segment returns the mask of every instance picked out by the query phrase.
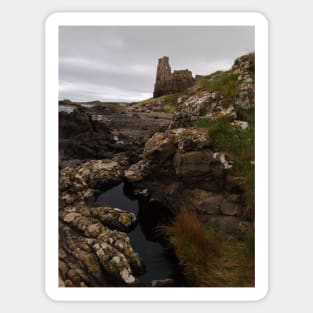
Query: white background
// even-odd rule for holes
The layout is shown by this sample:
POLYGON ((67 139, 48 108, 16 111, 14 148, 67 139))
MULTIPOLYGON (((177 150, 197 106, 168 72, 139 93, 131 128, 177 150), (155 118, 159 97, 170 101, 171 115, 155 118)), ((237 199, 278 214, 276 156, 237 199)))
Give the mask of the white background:
POLYGON ((10 0, 2 3, 0 14, 0 33, 1 109, 0 118, 1 168, 0 172, 1 194, 1 220, 0 227, 1 249, 0 277, 1 295, 0 308, 2 312, 83 312, 87 310, 113 312, 154 312, 178 310, 182 312, 198 311, 203 312, 277 312, 312 311, 311 295, 312 291, 312 216, 311 188, 312 132, 312 60, 313 54, 311 42, 312 16, 312 6, 309 1, 302 0, 294 1, 221 0, 217 1, 199 0, 188 1, 180 0, 137 1, 63 0, 10 0), (270 32, 270 259, 270 283, 269 294, 262 301, 251 303, 135 303, 61 303, 50 300, 44 293, 44 206, 43 182, 44 94, 44 21, 46 16, 55 11, 128 11, 140 11, 205 11, 257 11, 268 17, 270 32))

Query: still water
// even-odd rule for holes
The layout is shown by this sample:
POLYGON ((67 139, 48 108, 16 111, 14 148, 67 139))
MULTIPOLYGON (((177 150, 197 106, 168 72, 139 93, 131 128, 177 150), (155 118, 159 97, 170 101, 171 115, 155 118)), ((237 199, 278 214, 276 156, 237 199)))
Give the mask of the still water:
POLYGON ((125 187, 123 183, 118 185, 100 195, 97 200, 97 204, 119 208, 135 213, 139 220, 139 222, 133 231, 130 232, 129 235, 132 245, 135 250, 142 258, 145 264, 146 270, 139 278, 140 283, 148 283, 154 280, 169 278, 175 278, 176 281, 179 270, 176 261, 172 255, 171 257, 165 247, 155 238, 151 224, 152 225, 157 226, 157 213, 155 208, 145 207, 138 200, 129 198, 125 193, 125 187))

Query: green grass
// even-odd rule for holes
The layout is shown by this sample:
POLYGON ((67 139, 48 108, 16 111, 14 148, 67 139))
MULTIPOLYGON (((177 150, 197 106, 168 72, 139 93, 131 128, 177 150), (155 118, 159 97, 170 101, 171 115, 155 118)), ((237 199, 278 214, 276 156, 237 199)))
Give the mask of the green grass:
POLYGON ((238 79, 237 81, 238 76, 233 73, 229 71, 227 72, 218 72, 213 75, 201 78, 199 82, 199 89, 202 90, 208 90, 212 92, 215 91, 220 91, 224 94, 225 99, 228 103, 232 103, 233 102, 236 95, 237 88, 239 84, 238 79))
POLYGON ((164 108, 166 112, 171 113, 173 113, 175 110, 177 105, 177 101, 178 99, 181 95, 181 93, 177 93, 173 94, 162 96, 166 104, 164 108))
POLYGON ((159 230, 167 236, 184 271, 186 278, 191 281, 197 286, 218 287, 235 287, 254 286, 254 253, 250 253, 250 250, 246 246, 251 244, 244 241, 240 241, 232 237, 217 233, 200 222, 198 215, 192 211, 182 210, 176 215, 175 219, 171 225, 161 226, 159 230))
POLYGON ((177 102, 178 98, 183 94, 181 93, 174 93, 176 94, 171 94, 162 96, 157 98, 150 98, 146 100, 139 102, 139 104, 143 106, 147 104, 153 103, 159 100, 165 100, 164 111, 168 113, 172 113, 175 111, 177 104, 177 102))
POLYGON ((255 181, 255 165, 250 162, 255 160, 255 147, 254 124, 251 120, 248 128, 244 130, 238 127, 234 127, 230 124, 230 120, 226 118, 222 118, 215 120, 200 119, 196 121, 195 126, 201 128, 206 128, 211 138, 213 147, 215 151, 222 151, 227 153, 234 162, 233 168, 231 170, 232 175, 243 177, 243 181, 242 186, 245 192, 246 200, 246 205, 245 216, 250 219, 253 219, 254 207, 255 181))

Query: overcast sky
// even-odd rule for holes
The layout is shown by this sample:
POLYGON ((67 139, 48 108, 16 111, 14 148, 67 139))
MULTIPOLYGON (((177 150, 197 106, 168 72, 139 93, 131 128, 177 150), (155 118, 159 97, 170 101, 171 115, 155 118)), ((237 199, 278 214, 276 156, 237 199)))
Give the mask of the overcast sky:
POLYGON ((215 71, 229 69, 232 65, 235 58, 243 54, 254 51, 254 27, 218 27, 214 26, 204 27, 119 27, 97 26, 61 26, 59 32, 59 99, 70 99, 76 101, 90 101, 94 100, 111 101, 136 101, 152 97, 158 58, 164 56, 169 56, 172 70, 189 69, 195 74, 205 75, 215 71))

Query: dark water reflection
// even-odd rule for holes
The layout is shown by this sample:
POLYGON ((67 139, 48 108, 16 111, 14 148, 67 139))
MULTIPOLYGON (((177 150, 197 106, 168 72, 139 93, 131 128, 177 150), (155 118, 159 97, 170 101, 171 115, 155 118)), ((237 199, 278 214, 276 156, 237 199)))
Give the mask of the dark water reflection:
POLYGON ((178 268, 176 260, 159 241, 154 230, 157 225, 161 222, 160 217, 163 216, 162 212, 162 208, 149 207, 144 203, 126 196, 127 192, 123 183, 105 192, 98 197, 97 203, 103 205, 120 208, 134 213, 138 216, 139 222, 135 229, 129 233, 132 245, 143 259, 146 269, 145 273, 139 277, 140 283, 147 283, 157 279, 174 278, 177 283, 181 281, 179 268, 178 268))

